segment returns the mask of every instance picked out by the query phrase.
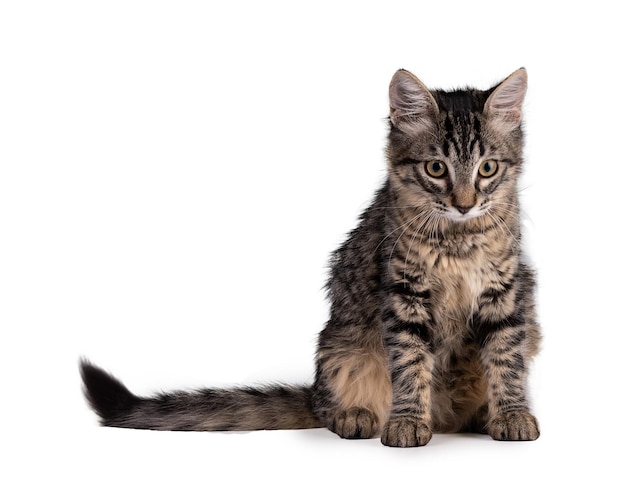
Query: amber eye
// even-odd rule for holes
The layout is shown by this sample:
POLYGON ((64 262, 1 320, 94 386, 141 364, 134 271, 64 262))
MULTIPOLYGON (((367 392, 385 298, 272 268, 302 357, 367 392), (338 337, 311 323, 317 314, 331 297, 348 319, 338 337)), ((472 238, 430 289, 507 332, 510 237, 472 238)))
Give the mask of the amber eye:
POLYGON ((478 172, 482 177, 490 177, 494 175, 497 171, 498 167, 497 161, 493 160, 486 160, 481 163, 478 172))
POLYGON ((440 178, 444 176, 447 172, 447 168, 444 162, 434 160, 427 162, 426 166, 426 170, 429 175, 435 178, 440 178))

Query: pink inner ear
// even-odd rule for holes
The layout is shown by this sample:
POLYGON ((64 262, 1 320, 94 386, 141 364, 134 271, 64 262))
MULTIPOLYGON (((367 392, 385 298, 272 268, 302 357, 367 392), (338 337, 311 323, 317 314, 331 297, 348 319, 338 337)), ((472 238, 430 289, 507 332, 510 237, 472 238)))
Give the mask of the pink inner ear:
POLYGON ((428 106, 426 97, 416 84, 412 83, 410 78, 403 78, 395 83, 390 91, 391 106, 394 108, 402 111, 404 115, 409 115, 418 113, 428 106))
POLYGON ((502 115, 506 115, 508 111, 520 111, 524 99, 527 87, 527 78, 525 70, 519 70, 504 81, 497 87, 488 100, 488 107, 491 113, 502 115))
POLYGON ((432 111, 434 107, 433 101, 431 95, 419 80, 407 71, 399 71, 394 76, 390 85, 389 93, 390 97, 390 104, 392 112, 392 120, 396 120, 400 117, 407 116, 412 116, 419 117, 432 111))

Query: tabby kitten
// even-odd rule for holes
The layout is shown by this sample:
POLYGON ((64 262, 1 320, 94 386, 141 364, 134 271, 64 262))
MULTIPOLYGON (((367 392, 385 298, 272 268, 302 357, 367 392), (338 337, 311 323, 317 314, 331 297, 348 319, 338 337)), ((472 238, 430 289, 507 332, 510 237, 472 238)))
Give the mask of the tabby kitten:
POLYGON ((388 177, 348 238, 332 257, 328 291, 331 304, 330 319, 319 336, 316 377, 313 386, 276 385, 258 388, 212 389, 138 397, 101 369, 85 361, 80 364, 87 398, 105 426, 165 430, 242 430, 326 427, 344 438, 380 437, 384 445, 403 447, 426 445, 434 432, 469 431, 487 433, 496 440, 535 440, 539 435, 537 421, 530 412, 526 391, 528 365, 538 349, 540 334, 535 320, 533 271, 521 261, 519 211, 517 193, 522 161, 521 109, 527 86, 526 70, 519 69, 491 90, 430 91, 409 71, 399 70, 390 83, 390 127, 387 153, 388 177))

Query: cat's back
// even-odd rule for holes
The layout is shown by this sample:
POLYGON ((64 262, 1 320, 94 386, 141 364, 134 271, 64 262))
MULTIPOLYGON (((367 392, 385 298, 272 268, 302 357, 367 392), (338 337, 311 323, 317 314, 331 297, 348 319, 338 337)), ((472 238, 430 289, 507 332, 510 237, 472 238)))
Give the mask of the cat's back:
POLYGON ((385 211, 388 207, 388 185, 386 184, 377 191, 371 204, 360 216, 358 224, 348 235, 346 240, 331 255, 329 279, 327 285, 328 295, 331 302, 331 316, 337 321, 354 322, 371 321, 378 309, 381 269, 382 248, 385 238, 385 211))

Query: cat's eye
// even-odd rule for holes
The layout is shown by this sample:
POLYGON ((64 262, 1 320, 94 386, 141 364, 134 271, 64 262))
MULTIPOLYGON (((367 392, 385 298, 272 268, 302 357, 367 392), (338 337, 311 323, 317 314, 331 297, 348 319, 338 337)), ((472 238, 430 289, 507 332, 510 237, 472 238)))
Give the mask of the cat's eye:
POLYGON ((494 160, 484 160, 479 167, 478 173, 483 177, 491 177, 497 172, 498 166, 497 162, 494 160))
POLYGON ((429 175, 435 178, 440 178, 444 176, 447 172, 447 168, 444 162, 433 160, 435 161, 430 161, 426 163, 426 170, 429 175))

